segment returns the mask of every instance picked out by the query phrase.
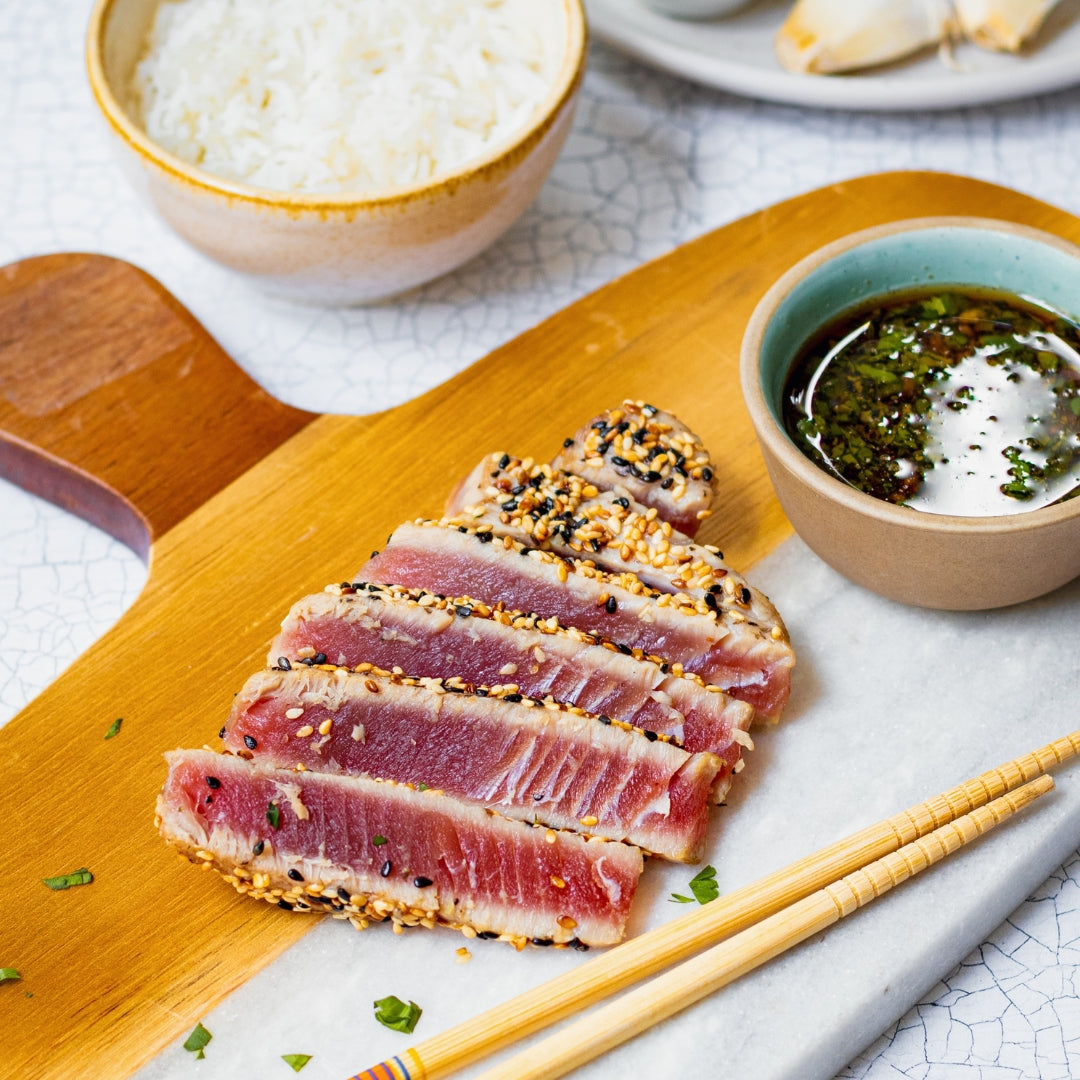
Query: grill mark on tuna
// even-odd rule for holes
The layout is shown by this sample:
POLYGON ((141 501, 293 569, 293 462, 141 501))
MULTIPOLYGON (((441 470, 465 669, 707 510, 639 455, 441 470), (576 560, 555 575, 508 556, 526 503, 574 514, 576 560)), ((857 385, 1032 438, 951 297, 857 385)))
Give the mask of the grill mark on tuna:
POLYGON ((665 741, 651 741, 635 730, 615 723, 606 726, 576 707, 511 701, 503 697, 445 693, 445 682, 394 676, 365 664, 358 673, 330 667, 271 669, 252 676, 236 699, 225 729, 224 748, 238 753, 254 735, 253 760, 278 766, 377 776, 399 782, 438 788, 455 797, 491 806, 507 816, 627 841, 671 860, 699 860, 706 836, 710 795, 721 762, 714 754, 691 754, 665 741), (364 730, 363 742, 352 736, 358 726, 364 730))
POLYGON ((383 549, 361 569, 358 579, 388 582, 450 596, 468 595, 492 606, 502 601, 514 608, 556 618, 561 624, 604 636, 670 661, 676 673, 685 668, 753 706, 757 715, 775 720, 787 700, 794 657, 782 628, 767 632, 740 614, 711 611, 702 599, 656 592, 631 573, 609 573, 587 563, 531 548, 507 536, 483 544, 475 526, 455 525, 445 521, 420 520, 398 526, 383 549), (610 614, 600 600, 606 595, 616 597, 616 611, 610 614))
POLYGON ((718 778, 721 798, 740 752, 733 730, 749 730, 753 708, 705 684, 699 676, 664 674, 657 661, 638 650, 635 656, 624 656, 597 635, 563 627, 555 620, 489 606, 470 597, 445 598, 420 590, 388 585, 375 595, 334 585, 294 604, 268 654, 271 666, 281 654, 294 660, 323 653, 353 668, 366 660, 386 670, 397 666, 412 676, 437 677, 450 670, 466 682, 479 685, 512 684, 528 696, 554 698, 635 726, 671 736, 691 751, 709 751, 723 758, 725 766, 718 778), (455 613, 467 609, 467 618, 455 613))
POLYGON ((167 754, 169 776, 156 808, 161 835, 196 863, 209 863, 243 894, 277 904, 281 900, 352 921, 359 929, 386 918, 407 926, 439 923, 499 934, 521 947, 531 939, 609 945, 621 940, 642 864, 641 852, 629 845, 536 828, 440 795, 365 778, 313 773, 284 773, 229 755, 191 749, 167 754), (307 819, 297 817, 288 801, 281 802, 278 828, 266 821, 266 806, 284 782, 297 787, 297 797, 310 813, 307 819), (208 770, 223 784, 210 807, 200 800, 208 770), (385 878, 379 870, 387 859, 396 869, 385 878), (433 883, 420 889, 414 882, 419 874, 433 883), (370 843, 376 833, 387 838, 378 848, 370 843), (287 874, 296 869, 305 880, 300 884, 287 874), (257 857, 252 851, 258 839, 265 844, 257 857))

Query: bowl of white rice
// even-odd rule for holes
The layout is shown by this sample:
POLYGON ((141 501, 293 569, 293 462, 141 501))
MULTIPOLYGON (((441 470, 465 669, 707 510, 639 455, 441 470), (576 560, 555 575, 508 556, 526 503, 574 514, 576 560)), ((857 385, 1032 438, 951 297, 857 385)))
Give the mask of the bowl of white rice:
POLYGON ((554 162, 569 130, 584 67, 586 28, 579 0, 96 0, 88 32, 87 59, 91 89, 113 133, 125 173, 174 230, 201 251, 273 293, 321 304, 365 303, 393 296, 455 269, 497 239, 533 200, 554 162))

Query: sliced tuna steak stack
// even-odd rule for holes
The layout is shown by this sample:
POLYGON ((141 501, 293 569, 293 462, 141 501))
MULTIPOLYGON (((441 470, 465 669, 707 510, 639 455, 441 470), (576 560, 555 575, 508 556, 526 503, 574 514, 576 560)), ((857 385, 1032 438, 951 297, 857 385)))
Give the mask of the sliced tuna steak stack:
POLYGON ((294 662, 321 657, 333 664, 353 667, 366 661, 387 670, 397 667, 413 676, 439 678, 449 671, 468 684, 506 687, 527 696, 572 703, 581 709, 676 739, 686 750, 712 752, 724 761, 716 786, 719 798, 726 792, 732 768, 738 763, 754 710, 691 674, 676 675, 640 652, 627 656, 612 643, 574 627, 567 629, 554 620, 488 605, 467 597, 451 599, 418 589, 359 582, 346 586, 334 585, 295 604, 270 650, 271 666, 281 655, 294 662))
POLYGON ((198 750, 168 753, 169 775, 156 808, 161 835, 194 861, 209 863, 242 893, 294 910, 314 910, 349 919, 358 927, 386 919, 408 926, 441 923, 508 938, 514 942, 612 944, 621 939, 642 865, 641 853, 632 846, 531 826, 430 791, 424 792, 363 777, 278 770, 234 756, 198 750))
POLYGON ((720 611, 704 600, 683 594, 670 595, 647 587, 633 573, 608 573, 585 561, 563 557, 530 546, 509 536, 496 536, 489 527, 423 520, 398 526, 382 549, 359 570, 358 579, 399 584, 448 596, 467 595, 492 606, 501 603, 597 635, 670 662, 670 671, 688 670, 753 706, 758 716, 772 719, 779 715, 789 695, 794 656, 781 622, 766 629, 739 611, 720 611))
POLYGON ((636 844, 651 853, 682 862, 700 860, 707 828, 709 796, 721 762, 713 754, 690 754, 674 745, 613 722, 604 723, 576 708, 524 697, 506 690, 469 692, 443 680, 418 680, 374 670, 364 664, 360 671, 302 666, 285 671, 271 670, 253 675, 239 694, 225 728, 224 748, 264 765, 370 776, 440 790, 459 799, 495 809, 505 816, 636 844))
POLYGON ((442 924, 524 945, 608 945, 622 939, 644 852, 691 863, 703 855, 710 801, 722 799, 751 742, 747 732, 754 714, 776 719, 788 698, 793 654, 774 606, 725 563, 718 548, 691 539, 710 513, 716 474, 701 439, 675 417, 643 402, 627 401, 584 425, 549 465, 490 454, 451 495, 447 519, 402 524, 356 577, 296 603, 271 648, 269 669, 249 678, 221 732, 225 752, 176 751, 157 808, 161 834, 193 861, 216 869, 240 892, 293 911, 321 911, 360 927, 389 918, 396 927, 442 924))
POLYGON ((617 491, 658 512, 658 516, 686 535, 694 537, 702 521, 710 515, 715 483, 714 469, 701 439, 672 415, 646 403, 627 400, 618 409, 606 410, 569 438, 551 464, 556 469, 582 476, 603 491, 617 491))

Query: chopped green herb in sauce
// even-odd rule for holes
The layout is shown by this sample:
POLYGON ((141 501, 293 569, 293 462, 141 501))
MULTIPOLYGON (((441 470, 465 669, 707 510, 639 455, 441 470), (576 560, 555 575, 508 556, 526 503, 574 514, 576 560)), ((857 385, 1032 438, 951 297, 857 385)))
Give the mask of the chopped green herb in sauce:
POLYGON ((710 865, 702 869, 689 883, 689 887, 693 895, 689 897, 676 893, 671 893, 671 902, 692 903, 696 900, 700 904, 705 904, 717 898, 719 894, 715 868, 710 865))
POLYGON ((280 828, 280 808, 275 802, 269 802, 266 814, 267 819, 272 827, 276 830, 280 828))
POLYGON ((387 844, 387 839, 383 836, 377 835, 372 838, 372 844, 375 846, 381 846, 387 844))
POLYGON ((298 1074, 304 1067, 311 1060, 312 1056, 307 1054, 284 1054, 281 1058, 298 1074))
POLYGON ((803 452, 826 471, 878 499, 934 513, 982 516, 1009 514, 1049 505, 1080 494, 1080 327, 1056 313, 1007 294, 953 290, 931 294, 898 294, 878 299, 836 320, 797 358, 788 377, 783 401, 785 429, 803 452))
POLYGON ((119 734, 123 721, 123 717, 115 719, 106 732, 104 737, 106 740, 111 739, 119 734))
POLYGON ((195 1059, 205 1059, 204 1049, 212 1039, 213 1035, 199 1022, 183 1044, 183 1049, 195 1053, 195 1059))
POLYGON ((387 1027, 405 1033, 412 1033, 422 1013, 422 1009, 414 1002, 407 1003, 392 995, 374 1002, 375 1012, 375 1019, 387 1027))
POLYGON ((43 879, 43 883, 50 889, 56 891, 65 890, 72 887, 86 885, 93 881, 93 875, 87 868, 83 867, 71 873, 43 879))

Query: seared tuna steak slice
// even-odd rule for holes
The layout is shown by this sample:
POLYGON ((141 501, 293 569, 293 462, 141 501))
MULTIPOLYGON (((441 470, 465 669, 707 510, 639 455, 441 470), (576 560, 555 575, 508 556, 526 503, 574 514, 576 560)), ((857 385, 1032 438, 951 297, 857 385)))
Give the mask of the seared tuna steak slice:
POLYGON ((675 745, 614 722, 604 723, 579 709, 523 697, 506 689, 468 693, 461 683, 386 674, 365 663, 358 672, 300 665, 288 670, 272 669, 253 675, 236 698, 224 734, 225 749, 267 765, 370 776, 444 791, 451 796, 497 810, 505 816, 633 843, 654 854, 678 861, 696 861, 701 857, 707 829, 709 796, 721 762, 712 754, 689 754, 675 745))
POLYGON ((408 675, 435 678, 453 674, 468 683, 486 686, 501 685, 535 699, 549 697, 645 730, 671 736, 687 750, 712 752, 725 761, 715 790, 719 802, 727 789, 731 770, 739 760, 753 716, 753 708, 690 674, 675 675, 641 653, 626 656, 613 644, 578 628, 563 628, 558 621, 487 605, 466 597, 449 599, 418 589, 359 582, 345 587, 335 585, 295 603, 269 653, 271 666, 280 655, 294 661, 321 658, 351 668, 366 661, 386 670, 398 668, 408 675))
POLYGON ((673 415, 646 403, 626 400, 619 408, 603 412, 565 441, 562 451, 552 460, 553 468, 582 476, 604 492, 616 490, 648 508, 656 508, 659 516, 690 538, 695 535, 703 519, 709 516, 714 493, 714 470, 702 440, 673 415))
POLYGON ((451 596, 467 595, 490 605, 502 604, 584 630, 669 661, 673 674, 687 669, 753 706, 758 717, 777 718, 788 697, 794 657, 781 623, 765 629, 737 610, 718 611, 709 607, 707 601, 682 594, 671 595, 648 588, 633 573, 608 573, 580 560, 564 558, 526 545, 507 536, 496 537, 489 528, 419 521, 398 526, 382 551, 374 555, 358 574, 357 579, 399 584, 451 596))
POLYGON ((293 910, 322 912, 349 919, 358 929, 385 918, 406 926, 444 924, 474 932, 504 936, 521 947, 529 941, 607 945, 620 941, 643 862, 640 852, 632 846, 527 825, 437 793, 358 777, 277 770, 230 755, 201 750, 180 750, 167 754, 169 775, 156 807, 161 835, 194 862, 211 865, 242 893, 293 910))
POLYGON ((493 531, 569 557, 588 559, 609 572, 630 571, 655 590, 698 597, 721 609, 739 612, 766 629, 783 626, 775 606, 725 563, 717 547, 697 544, 649 509, 625 495, 601 491, 590 480, 532 461, 497 453, 486 456, 450 499, 446 513, 469 525, 489 524, 493 531))

